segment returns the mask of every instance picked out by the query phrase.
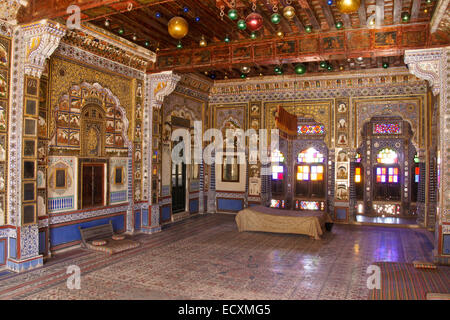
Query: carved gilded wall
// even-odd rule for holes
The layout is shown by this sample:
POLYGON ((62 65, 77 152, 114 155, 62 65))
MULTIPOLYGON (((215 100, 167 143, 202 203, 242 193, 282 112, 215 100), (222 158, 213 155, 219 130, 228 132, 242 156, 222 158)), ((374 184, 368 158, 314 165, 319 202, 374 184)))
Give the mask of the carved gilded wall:
POLYGON ((8 131, 9 91, 10 67, 10 41, 8 38, 0 36, 0 226, 8 223, 8 220, 6 210, 6 198, 7 174, 8 150, 8 131))

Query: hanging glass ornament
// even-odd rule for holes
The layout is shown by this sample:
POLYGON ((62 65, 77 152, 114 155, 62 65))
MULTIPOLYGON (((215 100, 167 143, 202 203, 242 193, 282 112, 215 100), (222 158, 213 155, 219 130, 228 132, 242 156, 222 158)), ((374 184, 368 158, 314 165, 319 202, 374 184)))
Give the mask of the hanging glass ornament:
POLYGON ((199 46, 201 47, 205 47, 207 46, 207 42, 204 36, 202 34, 201 40, 199 42, 199 46))
POLYGON ((182 17, 173 17, 168 23, 168 31, 171 36, 176 39, 181 39, 186 36, 189 30, 189 27, 187 21, 182 17))
POLYGON ((295 73, 300 75, 305 73, 306 71, 306 67, 305 65, 300 63, 295 66, 295 73))
POLYGON ((383 68, 387 69, 389 66, 390 65, 386 62, 385 61, 382 65, 383 68))
POLYGON ((228 17, 232 20, 236 20, 238 17, 238 13, 236 9, 230 9, 228 12, 228 17))
POLYGON ((240 70, 242 74, 246 74, 250 73, 251 69, 250 67, 246 66, 242 66, 240 69, 240 70))
POLYGON ((247 17, 245 21, 248 29, 251 31, 257 31, 261 29, 263 25, 263 20, 262 16, 258 13, 254 12, 251 12, 247 17))
POLYGON ((311 33, 312 31, 312 26, 311 25, 307 25, 305 28, 306 33, 311 33))
POLYGON ((237 22, 238 29, 243 30, 245 30, 247 26, 245 20, 242 19, 237 22))
POLYGON ((335 25, 337 29, 342 29, 343 27, 343 23, 341 21, 337 21, 335 25))
POLYGON ((283 15, 286 19, 290 20, 291 19, 295 16, 295 9, 291 6, 286 6, 283 10, 283 15))
POLYGON ((346 14, 354 13, 354 12, 358 11, 359 8, 361 3, 361 0, 336 0, 336 6, 339 11, 340 12, 346 14))
POLYGON ((326 68, 328 65, 326 61, 321 61, 319 65, 320 65, 321 68, 326 68))
POLYGON ((401 13, 401 18, 403 22, 408 22, 410 19, 410 14, 408 12, 405 12, 401 13))
POLYGON ((270 18, 272 23, 275 24, 279 24, 281 21, 281 15, 277 13, 273 13, 270 18))

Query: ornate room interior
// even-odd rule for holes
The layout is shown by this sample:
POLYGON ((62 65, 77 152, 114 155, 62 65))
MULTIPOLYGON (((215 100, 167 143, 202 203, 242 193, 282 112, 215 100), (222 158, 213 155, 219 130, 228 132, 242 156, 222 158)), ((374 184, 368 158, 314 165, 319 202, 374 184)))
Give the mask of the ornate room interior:
POLYGON ((426 299, 450 293, 450 105, 448 101, 450 61, 450 0, 70 0, 0 0, 0 275, 0 299, 248 299, 426 299), (252 131, 243 140, 233 139, 225 153, 212 153, 212 161, 174 162, 173 151, 200 136, 199 148, 203 153, 213 139, 206 137, 211 128, 225 135, 228 130, 252 131), (80 265, 85 285, 79 290, 65 290, 67 264, 80 265), (366 288, 365 270, 372 264, 379 265, 383 273, 381 291, 366 288), (403 272, 423 280, 401 294, 392 288, 410 280, 388 276, 403 272), (279 144, 261 156, 250 147, 266 139, 279 144), (111 234, 118 246, 105 247, 93 231, 111 234), (278 130, 276 136, 262 137, 263 130, 278 130), (188 135, 174 139, 174 134, 183 129, 188 135), (106 280, 110 274, 120 275, 112 283, 106 280), (177 281, 173 289, 160 283, 177 281), (434 270, 425 275, 420 267, 434 270), (331 268, 340 273, 333 278, 331 268))

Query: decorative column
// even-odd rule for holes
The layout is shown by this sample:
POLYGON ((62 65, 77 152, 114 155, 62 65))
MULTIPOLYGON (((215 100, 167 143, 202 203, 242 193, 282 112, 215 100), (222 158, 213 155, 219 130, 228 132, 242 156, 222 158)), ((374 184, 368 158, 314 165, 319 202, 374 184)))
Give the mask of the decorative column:
POLYGON ((168 71, 155 74, 150 74, 146 76, 146 94, 144 114, 144 130, 143 157, 143 200, 148 202, 150 206, 151 216, 149 220, 149 228, 142 228, 143 232, 151 233, 160 231, 160 208, 159 199, 161 184, 161 162, 160 147, 161 139, 153 139, 154 123, 159 126, 162 122, 152 118, 154 113, 160 114, 162 105, 165 97, 172 93, 181 77, 175 74, 171 71, 168 71), (151 163, 155 160, 154 165, 151 163))
POLYGON ((39 252, 38 226, 37 215, 37 191, 36 180, 37 152, 37 130, 39 87, 39 80, 44 69, 46 59, 50 57, 59 44, 65 33, 65 29, 53 22, 45 20, 40 22, 24 26, 19 26, 15 28, 13 36, 12 55, 12 84, 10 92, 12 111, 9 116, 10 130, 8 145, 10 152, 9 156, 8 181, 8 195, 7 199, 9 214, 9 224, 16 226, 17 234, 15 239, 10 239, 10 244, 7 267, 15 271, 22 271, 43 265, 43 259, 39 252))
POLYGON ((450 146, 450 107, 448 100, 450 87, 448 86, 449 76, 449 67, 447 62, 450 58, 450 47, 445 48, 414 50, 405 50, 405 61, 411 73, 420 78, 428 81, 434 96, 438 97, 439 101, 439 115, 438 130, 439 134, 438 145, 438 160, 437 169, 439 173, 438 183, 439 197, 436 220, 434 259, 437 263, 450 264, 450 146))

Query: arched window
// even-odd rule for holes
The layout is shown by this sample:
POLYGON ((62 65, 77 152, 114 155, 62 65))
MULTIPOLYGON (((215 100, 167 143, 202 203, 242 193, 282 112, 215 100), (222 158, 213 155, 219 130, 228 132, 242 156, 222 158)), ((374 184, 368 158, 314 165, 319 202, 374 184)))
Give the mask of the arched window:
POLYGON ((325 198, 325 168, 323 164, 325 159, 323 154, 313 148, 310 148, 299 153, 297 158, 296 173, 296 186, 295 190, 297 197, 316 198, 325 198))
POLYGON ((383 149, 377 154, 377 163, 384 164, 394 164, 398 163, 398 159, 397 154, 394 150, 387 148, 383 149))
POLYGON ((284 193, 284 188, 285 166, 285 158, 283 154, 278 150, 274 150, 272 153, 271 159, 272 165, 272 182, 271 186, 273 195, 274 194, 280 194, 284 193))
POLYGON ((401 200, 400 187, 400 169, 398 165, 398 157, 397 153, 393 149, 385 148, 377 154, 377 164, 374 169, 374 186, 375 184, 374 192, 375 192, 374 196, 375 200, 401 200))

